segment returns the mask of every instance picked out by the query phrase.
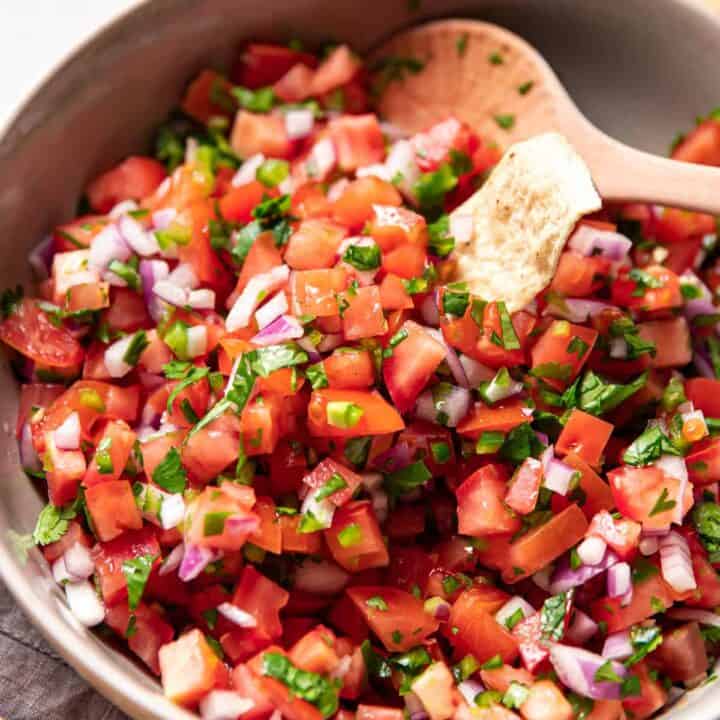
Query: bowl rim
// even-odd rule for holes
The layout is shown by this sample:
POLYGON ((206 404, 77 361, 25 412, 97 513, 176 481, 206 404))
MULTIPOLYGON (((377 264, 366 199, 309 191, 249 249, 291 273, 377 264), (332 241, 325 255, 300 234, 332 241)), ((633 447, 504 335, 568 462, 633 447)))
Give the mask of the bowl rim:
MULTIPOLYGON (((91 686, 122 711, 135 718, 146 720, 196 720, 198 716, 172 703, 159 691, 144 686, 130 677, 118 662, 99 649, 94 648, 88 653, 90 642, 76 643, 78 632, 90 632, 83 628, 76 630, 68 623, 49 623, 41 610, 33 600, 34 591, 32 582, 24 576, 21 563, 5 544, 0 543, 0 579, 33 626, 59 655, 91 686)), ((14 108, 0 124, 0 149, 4 146, 22 121, 23 116, 49 87, 92 45, 101 43, 104 37, 115 27, 119 27, 144 14, 164 0, 129 0, 129 6, 112 14, 49 65, 31 85, 18 96, 14 108)), ((668 4, 680 6, 688 13, 697 15, 720 30, 720 11, 715 11, 700 0, 664 0, 668 4)), ((419 16, 419 22, 426 22, 432 20, 419 16)), ((166 5, 175 0, 165 0, 166 5)))

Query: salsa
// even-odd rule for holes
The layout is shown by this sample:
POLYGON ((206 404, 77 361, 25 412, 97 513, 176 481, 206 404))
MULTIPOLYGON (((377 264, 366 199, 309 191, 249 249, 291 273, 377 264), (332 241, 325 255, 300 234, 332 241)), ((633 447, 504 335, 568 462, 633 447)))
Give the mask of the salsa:
MULTIPOLYGON (((385 84, 422 71, 422 61, 406 57, 368 68, 343 44, 315 54, 300 48, 250 42, 227 75, 206 69, 189 84, 178 111, 157 132, 154 155, 130 157, 89 183, 76 219, 56 228, 29 258, 40 277, 33 293, 11 288, 2 295, 0 333, 22 381, 16 434, 25 473, 46 483, 48 499, 32 534, 80 622, 113 631, 160 681, 167 697, 209 719, 339 720, 547 720, 646 718, 709 677, 720 642, 720 503, 720 311, 716 303, 720 277, 715 217, 650 205, 609 205, 577 222, 550 283, 522 310, 472 294, 455 273, 455 242, 466 231, 450 213, 478 189, 501 157, 503 122, 496 138, 485 138, 454 116, 410 137, 376 116, 372 103, 385 84)), ((720 120, 712 114, 677 144, 672 155, 689 162, 720 164, 720 120)))

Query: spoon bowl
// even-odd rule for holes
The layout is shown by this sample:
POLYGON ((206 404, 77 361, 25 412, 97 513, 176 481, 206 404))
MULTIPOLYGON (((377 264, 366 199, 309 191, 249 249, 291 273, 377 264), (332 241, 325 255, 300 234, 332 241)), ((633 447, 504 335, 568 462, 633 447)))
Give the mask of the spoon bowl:
POLYGON ((388 82, 379 99, 379 111, 387 120, 410 133, 421 130, 451 114, 466 122, 486 137, 501 137, 505 145, 548 131, 556 131, 565 135, 587 163, 600 195, 607 201, 649 202, 720 215, 720 169, 675 161, 639 151, 615 140, 594 126, 578 109, 545 59, 525 40, 500 26, 476 20, 443 20, 415 27, 394 36, 373 54, 373 60, 378 66, 392 69, 394 81, 388 82))

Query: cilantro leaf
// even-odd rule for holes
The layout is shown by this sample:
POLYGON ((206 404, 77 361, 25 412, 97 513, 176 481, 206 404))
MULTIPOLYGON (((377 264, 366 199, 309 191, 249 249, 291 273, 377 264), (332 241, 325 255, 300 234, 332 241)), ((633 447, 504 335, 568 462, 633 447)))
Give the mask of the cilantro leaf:
POLYGON ((519 464, 529 457, 536 457, 543 451, 544 447, 536 435, 529 423, 524 423, 512 429, 507 435, 504 442, 499 451, 501 457, 514 463, 519 464))
POLYGON ((147 554, 123 561, 122 570, 127 583, 128 597, 128 606, 130 610, 136 609, 143 595, 156 555, 147 554))
POLYGON ((701 541, 708 553, 711 563, 720 562, 720 505, 714 502, 706 502, 698 503, 693 511, 692 520, 701 541))
POLYGON ((24 292, 22 286, 18 285, 14 290, 10 288, 5 290, 0 297, 0 312, 2 316, 2 319, 5 319, 15 312, 20 302, 22 301, 24 292))
POLYGON ((47 504, 39 514, 33 534, 33 539, 37 545, 47 545, 57 541, 67 532, 70 520, 76 517, 76 509, 75 504, 63 507, 58 507, 52 504, 47 504))
POLYGON ((623 455, 623 460, 626 464, 636 466, 647 465, 660 458, 663 454, 667 454, 679 456, 681 453, 673 444, 658 424, 649 427, 637 438, 632 442, 623 455))
POLYGON ((582 377, 577 379, 561 396, 561 404, 568 409, 575 408, 596 416, 602 415, 616 408, 643 387, 647 380, 647 373, 643 373, 626 385, 614 383, 606 380, 592 371, 587 371, 582 377))
POLYGON ((157 465, 152 474, 153 481, 159 486, 171 493, 180 493, 184 492, 187 482, 187 475, 181 463, 181 459, 180 454, 176 448, 172 447, 168 452, 163 460, 157 465))
POLYGON ((271 345, 258 348, 252 352, 253 357, 250 360, 250 365, 254 373, 265 378, 271 373, 278 369, 296 366, 308 362, 308 354, 298 345, 292 342, 275 345, 271 345))
POLYGON ((540 626, 542 635, 545 640, 554 641, 559 641, 563 638, 565 629, 565 618, 570 605, 571 594, 564 592, 557 595, 549 597, 545 600, 541 609, 540 626))

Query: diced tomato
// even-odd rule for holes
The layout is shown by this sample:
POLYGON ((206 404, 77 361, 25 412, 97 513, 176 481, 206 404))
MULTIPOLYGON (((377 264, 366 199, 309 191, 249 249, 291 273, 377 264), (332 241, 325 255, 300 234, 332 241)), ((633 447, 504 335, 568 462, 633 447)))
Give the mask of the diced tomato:
POLYGON ((677 275, 664 266, 650 265, 641 270, 633 271, 621 270, 616 280, 612 283, 611 294, 613 303, 620 306, 645 311, 655 311, 675 308, 683 305, 683 299, 677 275))
MULTIPOLYGON (((243 223, 251 221, 251 212, 262 200, 268 190, 258 181, 254 181, 235 187, 233 186, 218 202, 221 217, 232 222, 243 223)), ((244 269, 260 238, 269 236, 262 234, 253 244, 243 266, 244 269)), ((264 270, 255 270, 253 274, 266 271, 264 270)), ((276 250, 278 258, 281 254, 276 250)), ((282 263, 278 259, 277 265, 282 263)), ((271 247, 275 249, 274 242, 271 247)), ((267 269, 274 266, 270 265, 267 269)))
POLYGON ((663 634, 663 640, 656 653, 652 653, 651 663, 657 667, 674 682, 691 684, 705 678, 708 662, 708 658, 704 640, 697 622, 689 622, 663 634))
POLYGON ((534 680, 533 674, 522 668, 516 668, 510 665, 502 665, 501 667, 485 669, 480 670, 480 676, 484 685, 489 689, 498 691, 504 694, 507 690, 512 682, 517 682, 529 687, 534 680))
POLYGON ((86 192, 90 205, 96 212, 106 213, 121 201, 130 199, 141 200, 151 195, 166 177, 166 171, 164 166, 153 158, 138 156, 131 156, 115 167, 99 176, 88 185, 86 192))
POLYGON ((235 118, 230 139, 230 143, 234 151, 241 157, 248 157, 260 153, 276 158, 285 158, 290 157, 293 147, 293 143, 288 137, 283 118, 279 116, 263 114, 254 114, 241 109, 235 118))
POLYGON ((197 703, 206 693, 219 684, 218 680, 224 676, 227 681, 227 671, 219 658, 209 644, 200 630, 194 629, 172 642, 164 645, 159 649, 159 663, 164 694, 175 703, 191 707, 197 703))
POLYGON ((282 540, 283 552, 291 552, 312 555, 320 553, 323 547, 323 539, 321 531, 311 532, 300 532, 299 527, 301 517, 298 515, 294 516, 281 516, 282 540))
POLYGON ((526 406, 520 398, 512 398, 490 406, 480 402, 476 402, 468 415, 457 426, 457 433, 476 440, 484 432, 507 432, 524 423, 528 422, 528 417, 523 411, 526 406))
POLYGON ((684 602, 688 605, 706 608, 713 608, 720 604, 720 577, 709 561, 705 550, 697 539, 691 536, 688 540, 692 559, 693 571, 696 582, 697 588, 684 602))
POLYGON ((231 414, 226 414, 188 437, 182 447, 181 454, 183 464, 192 475, 196 482, 206 484, 224 470, 227 466, 236 461, 239 453, 240 423, 237 417, 231 414))
POLYGON ((639 720, 651 717, 658 710, 668 702, 668 694, 662 683, 655 675, 651 675, 645 662, 640 662, 632 667, 632 674, 638 678, 640 683, 640 695, 626 697, 622 702, 623 708, 626 712, 627 716, 639 720))
POLYGON ((613 470, 607 474, 617 509, 626 517, 641 523, 644 529, 664 529, 679 516, 684 516, 693 504, 693 496, 691 484, 686 486, 682 499, 682 508, 677 507, 682 483, 678 478, 670 476, 661 469, 655 466, 639 467, 624 466, 613 470))
POLYGON ((322 437, 355 437, 371 435, 383 435, 404 429, 404 424, 398 412, 377 393, 358 391, 326 389, 314 390, 308 408, 308 427, 310 434, 322 437), (351 427, 339 427, 331 423, 328 417, 328 404, 333 402, 350 403, 362 410, 359 420, 351 427))
POLYGON ((384 310, 401 310, 412 309, 414 305, 412 298, 408 293, 402 280, 399 276, 392 274, 386 274, 380 284, 380 293, 381 303, 384 310))
POLYGON ((107 425, 103 434, 98 443, 95 454, 83 479, 83 486, 89 487, 95 484, 110 480, 117 480, 123 472, 127 463, 136 439, 136 434, 124 421, 111 421, 107 425), (98 461, 98 454, 102 455, 103 461, 100 465, 98 461))
POLYGON ((455 650, 456 657, 463 657, 470 652, 481 663, 499 654, 505 663, 512 663, 518 654, 518 645, 513 635, 496 621, 493 615, 499 608, 498 602, 502 603, 502 594, 491 588, 473 588, 462 592, 452 606, 448 624, 448 628, 458 628, 458 632, 451 630, 448 637, 455 650))
POLYGON ((502 465, 488 464, 478 470, 464 481, 456 491, 458 506, 458 530, 461 534, 479 537, 489 535, 518 532, 521 524, 519 520, 505 505, 504 500, 507 488, 508 474, 502 465))
POLYGON ((678 367, 684 366, 691 362, 693 353, 691 345, 690 332, 687 321, 683 316, 672 320, 662 320, 638 323, 639 336, 645 341, 655 343, 656 353, 650 360, 651 367, 659 368, 678 367))
POLYGON ((412 682, 412 691, 419 699, 431 720, 446 720, 454 715, 455 709, 459 702, 459 696, 455 688, 455 682, 452 674, 446 664, 441 661, 432 663, 417 677, 412 682))
POLYGON ((720 380, 698 377, 685 380, 685 393, 689 401, 693 403, 695 409, 702 410, 706 417, 720 417, 720 380))
POLYGON ((47 562, 51 564, 65 553, 69 549, 78 543, 84 547, 90 547, 91 543, 90 538, 77 520, 71 520, 64 535, 58 540, 42 547, 42 552, 47 562))
POLYGON ((92 519, 94 531, 99 539, 103 541, 109 541, 122 534, 125 530, 141 528, 143 524, 142 517, 136 504, 131 485, 127 480, 120 479, 102 482, 87 488, 85 492, 86 505, 92 519))
POLYGON ((243 714, 243 720, 258 720, 269 717, 272 713, 274 709, 273 705, 261 689, 257 680, 254 675, 246 665, 240 664, 235 667, 231 675, 233 688, 243 697, 251 699, 255 705, 243 714))
POLYGON ((427 248, 428 238, 427 224, 423 216, 405 208, 396 206, 396 203, 385 203, 377 202, 372 209, 372 216, 369 220, 368 231, 384 253, 406 244, 423 249, 427 248))
POLYGON ((230 92, 232 85, 224 77, 212 70, 204 70, 196 77, 188 87, 182 100, 181 107, 186 114, 203 124, 207 124, 212 117, 224 117, 230 119, 234 112, 236 103, 230 92))
POLYGON ((301 63, 297 63, 290 68, 273 86, 274 94, 286 103, 295 103, 303 100, 309 97, 312 92, 312 83, 315 73, 307 66, 301 63))
POLYGON ((347 272, 342 268, 298 271, 292 274, 291 285, 291 292, 293 300, 293 306, 296 313, 310 315, 317 317, 330 317, 339 315, 338 294, 345 290, 347 285, 347 272))
POLYGON ((360 390, 368 388, 375 383, 375 370, 372 358, 368 351, 354 348, 342 348, 336 350, 328 357, 323 360, 323 364, 330 388, 341 389, 355 389, 360 390))
POLYGON ((452 160, 451 153, 457 152, 472 156, 478 145, 478 139, 469 125, 459 120, 455 116, 451 116, 446 119, 431 126, 428 130, 414 135, 411 139, 415 154, 417 164, 424 171, 436 170, 441 164, 452 160))
POLYGON ((574 468, 579 475, 578 486, 582 491, 583 496, 579 503, 589 521, 595 514, 603 510, 611 510, 615 505, 609 485, 578 455, 571 450, 564 458, 564 462, 574 468))
POLYGON ((571 250, 562 253, 559 263, 551 284, 551 289, 567 297, 586 297, 598 289, 602 284, 604 276, 608 274, 610 267, 610 261, 602 256, 585 256, 571 250))
POLYGON ((283 46, 263 43, 249 43, 243 52, 237 64, 233 69, 232 78, 238 84, 251 89, 255 89, 275 83, 298 62, 313 70, 317 65, 317 61, 314 55, 283 46))
POLYGON ((274 501, 268 497, 258 497, 256 503, 253 508, 253 512, 260 518, 260 524, 258 530, 251 534, 248 539, 253 544, 269 552, 279 555, 282 551, 282 531, 279 517, 276 512, 274 501))
POLYGON ((340 169, 345 172, 357 170, 357 168, 381 162, 385 155, 384 139, 376 115, 372 114, 365 115, 343 115, 330 121, 327 128, 331 139, 334 144, 340 169))
POLYGON ((534 458, 529 457, 525 459, 510 481, 505 499, 505 503, 513 510, 521 515, 525 515, 533 511, 536 505, 543 476, 542 464, 534 458))
POLYGON ((290 238, 285 251, 285 262, 292 268, 296 270, 313 270, 321 268, 331 268, 335 263, 339 247, 347 233, 346 229, 329 220, 323 219, 310 219, 302 221, 290 238))
POLYGON ((594 515, 587 531, 587 535, 601 538, 621 559, 629 559, 634 553, 638 544, 642 528, 640 524, 626 518, 615 519, 606 509, 594 515))
POLYGON ((50 468, 46 474, 49 498, 54 505, 61 506, 75 499, 80 481, 85 474, 87 467, 84 455, 81 450, 60 450, 55 447, 54 442, 47 442, 48 448, 45 458, 45 464, 50 468))
POLYGON ((274 639, 279 638, 282 634, 282 627, 279 617, 280 610, 288 603, 289 594, 278 585, 260 573, 251 565, 245 565, 241 577, 235 589, 232 602, 257 620, 257 630, 274 639))
POLYGON ((554 386, 562 386, 573 381, 588 358, 599 334, 594 330, 562 320, 554 320, 532 349, 532 373, 554 386))
POLYGON ((256 398, 244 408, 241 417, 241 428, 244 451, 247 456, 252 456, 272 453, 280 438, 283 408, 283 398, 276 395, 267 394, 256 398))
POLYGON ((343 505, 350 500, 362 483, 362 478, 357 474, 345 466, 331 458, 326 458, 317 465, 303 480, 304 484, 312 489, 323 488, 330 480, 340 476, 345 486, 328 496, 328 500, 337 506, 343 505))
POLYGON ((401 413, 405 413, 413 407, 418 396, 446 355, 445 348, 422 327, 411 321, 406 321, 398 334, 406 336, 392 348, 392 354, 383 361, 383 376, 393 402, 401 413))
POLYGON ((335 511, 331 527, 324 532, 325 541, 334 560, 342 567, 351 572, 358 572, 370 568, 387 566, 389 562, 388 551, 370 501, 362 500, 348 502, 335 511))
POLYGON ((384 271, 398 276, 409 279, 422 276, 425 269, 426 261, 427 257, 424 248, 416 245, 405 244, 387 252, 383 255, 382 266, 384 271))
POLYGON ((322 674, 330 673, 336 667, 339 660, 336 650, 337 639, 331 629, 321 625, 319 625, 295 642, 289 651, 288 656, 293 665, 307 671, 322 674))
POLYGON ((375 285, 347 291, 341 297, 347 305, 342 313, 343 327, 343 333, 346 340, 355 340, 383 335, 388 330, 382 307, 379 287, 375 285))
POLYGON ((420 644, 430 635, 438 629, 438 622, 423 610, 423 602, 411 594, 400 589, 384 586, 349 587, 347 593, 370 627, 387 649, 392 652, 405 651, 416 645, 420 644))
POLYGON ((527 698, 520 708, 522 716, 525 720, 573 720, 576 716, 572 706, 558 686, 550 680, 541 680, 531 685, 527 698))
POLYGON ((577 505, 573 504, 543 524, 532 529, 510 545, 509 562, 510 568, 503 570, 503 580, 508 583, 514 583, 546 566, 572 547, 584 537, 588 524, 585 516, 577 505))
POLYGON ((716 166, 720 166, 720 123, 711 118, 702 122, 675 147, 672 153, 672 158, 681 161, 716 166))
POLYGON ((525 668, 532 672, 537 672, 539 668, 545 664, 549 657, 549 650, 542 634, 542 617, 539 611, 519 621, 512 629, 512 633, 518 642, 520 657, 525 668))
MULTIPOLYGON (((400 195, 393 185, 373 176, 366 176, 355 180, 349 183, 340 196, 333 204, 332 217, 338 222, 347 227, 352 231, 359 230, 366 221, 370 220, 373 216, 375 205, 385 205, 397 207, 403 203, 400 195)), ((379 239, 371 232, 376 240, 379 239)), ((382 249, 382 243, 378 242, 382 249)))
POLYGON ((153 323, 148 313, 143 296, 127 288, 112 288, 110 306, 102 312, 101 317, 111 330, 130 333, 142 328, 151 328, 153 323))
POLYGON ((574 408, 571 413, 556 443, 556 451, 561 454, 573 453, 590 465, 597 467, 601 465, 602 455, 613 430, 612 424, 574 408))
POLYGON ((331 52, 318 68, 314 76, 312 84, 312 95, 320 95, 345 85, 354 78, 361 66, 358 60, 347 45, 340 45, 331 52))
POLYGON ((404 715, 402 710, 398 708, 387 707, 383 706, 359 704, 355 716, 355 720, 403 720, 404 715))

